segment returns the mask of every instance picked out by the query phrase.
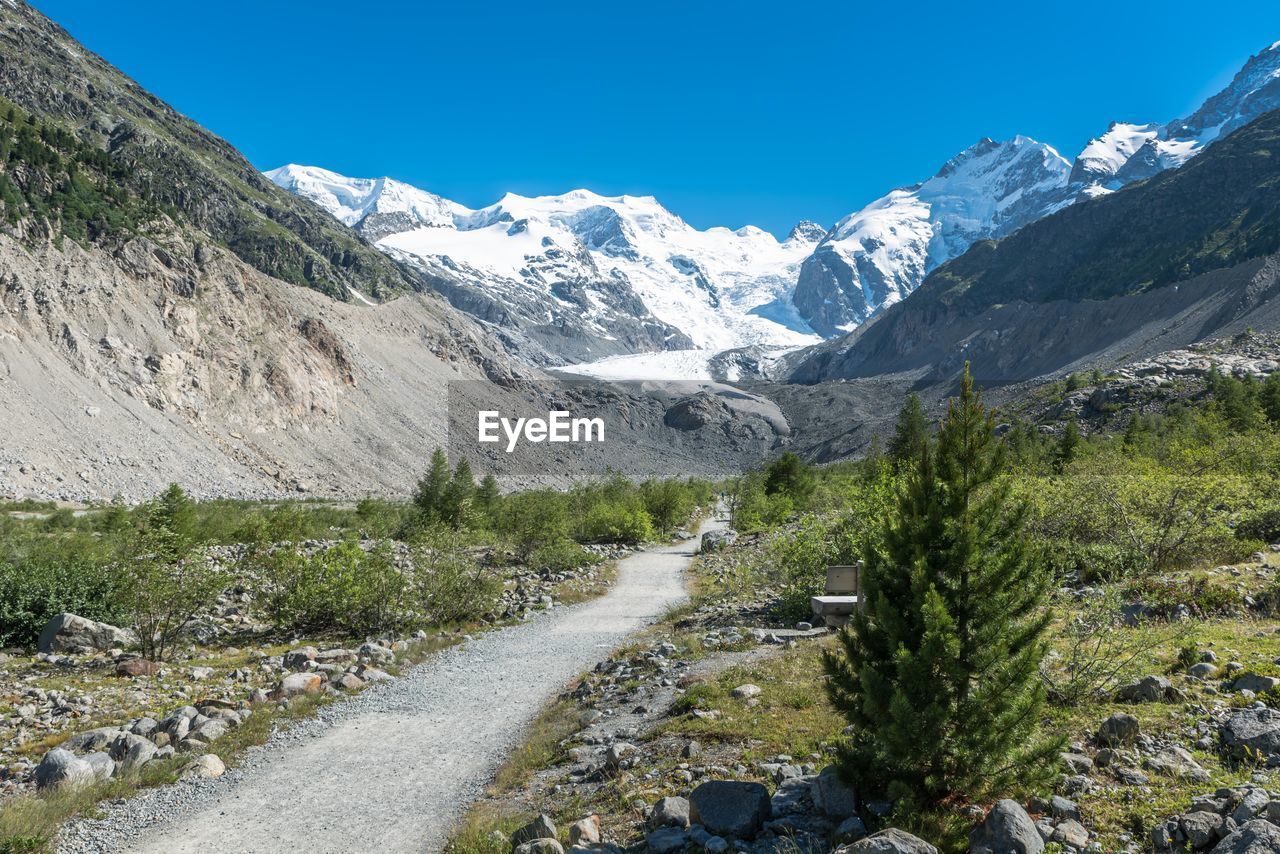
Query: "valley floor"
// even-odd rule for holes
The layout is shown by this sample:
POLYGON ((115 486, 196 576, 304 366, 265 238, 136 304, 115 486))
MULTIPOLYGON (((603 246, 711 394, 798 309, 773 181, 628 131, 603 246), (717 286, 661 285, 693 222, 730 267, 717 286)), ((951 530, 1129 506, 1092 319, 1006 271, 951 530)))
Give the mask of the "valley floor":
MULTIPOLYGON (((107 851, 171 852, 200 851, 247 852, 280 850, 284 840, 296 840, 311 852, 440 850, 453 824, 512 749, 542 706, 572 677, 685 596, 682 575, 697 545, 695 539, 633 555, 618 564, 618 583, 601 599, 569 609, 556 609, 525 624, 487 633, 429 660, 395 682, 375 686, 352 701, 327 708, 319 720, 278 737, 240 768, 217 780, 158 789, 113 807, 103 819, 79 821, 64 830, 60 850, 70 852, 107 851)), ((703 531, 723 525, 709 520, 703 531)))

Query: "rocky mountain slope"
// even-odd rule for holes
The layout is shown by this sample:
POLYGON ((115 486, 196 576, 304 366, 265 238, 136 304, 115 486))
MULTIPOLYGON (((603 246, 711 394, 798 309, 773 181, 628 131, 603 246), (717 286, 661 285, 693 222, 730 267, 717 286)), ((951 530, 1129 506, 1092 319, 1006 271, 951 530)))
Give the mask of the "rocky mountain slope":
MULTIPOLYGON (((77 499, 141 498, 176 480, 199 496, 403 494, 413 487, 434 447, 446 445, 448 407, 548 410, 558 392, 539 372, 512 358, 498 338, 425 287, 420 273, 386 255, 316 207, 275 187, 230 146, 172 111, 25 4, 0 2, 0 126, 0 431, 0 494, 77 499)), ((786 423, 726 412, 705 430, 666 427, 665 410, 698 390, 633 396, 587 388, 575 392, 583 402, 617 401, 623 413, 613 466, 642 473, 710 471, 756 461, 779 439, 786 423)), ((566 452, 553 468, 562 478, 589 474, 589 466, 566 452)), ((500 454, 478 469, 509 474, 500 454)))
POLYGON ((1022 136, 999 144, 986 138, 958 155, 929 181, 895 190, 841 220, 802 265, 794 300, 801 317, 826 337, 847 332, 916 289, 929 273, 980 240, 998 239, 1069 204, 1102 195, 1183 164, 1214 142, 1268 111, 1280 108, 1280 46, 1278 42, 1250 59, 1228 87, 1209 99, 1192 116, 1163 124, 1113 123, 1105 134, 1090 142, 1071 165, 1050 147, 1022 136))
POLYGON ((805 356, 791 376, 801 382, 907 372, 929 381, 941 381, 953 376, 964 360, 972 360, 976 374, 988 383, 1012 382, 1065 369, 1083 360, 1169 349, 1249 325, 1267 330, 1278 324, 1274 300, 1280 281, 1275 253, 1280 250, 1280 168, 1271 155, 1280 139, 1280 112, 1269 113, 1222 139, 1188 164, 1129 188, 1067 207, 999 242, 983 242, 931 274, 916 293, 846 339, 823 346, 805 356))
POLYGON ((476 211, 389 178, 356 179, 313 167, 290 165, 265 173, 277 185, 312 201, 418 272, 458 308, 493 326, 522 353, 544 363, 585 362, 617 354, 698 348, 719 350, 752 344, 801 345, 819 340, 795 314, 789 301, 800 264, 822 235, 821 226, 801 222, 783 242, 758 228, 696 230, 650 197, 604 197, 586 190, 532 198, 509 194, 491 206, 476 211))

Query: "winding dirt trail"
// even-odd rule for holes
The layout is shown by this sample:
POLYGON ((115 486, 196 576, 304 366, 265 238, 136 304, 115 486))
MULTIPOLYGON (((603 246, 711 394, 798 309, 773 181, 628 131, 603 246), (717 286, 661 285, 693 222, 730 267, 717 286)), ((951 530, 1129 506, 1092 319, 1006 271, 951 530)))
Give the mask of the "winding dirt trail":
MULTIPOLYGON (((631 555, 619 563, 617 582, 605 596, 581 605, 556 609, 525 624, 493 631, 435 657, 394 682, 377 685, 342 706, 349 707, 315 732, 274 740, 241 768, 183 798, 139 798, 68 836, 63 851, 120 850, 158 854, 189 852, 430 852, 441 850, 451 828, 513 748, 537 713, 568 681, 603 658, 629 634, 650 623, 686 596, 683 575, 698 545, 697 538, 631 555)), ((699 533, 723 526, 722 521, 708 521, 699 533)))

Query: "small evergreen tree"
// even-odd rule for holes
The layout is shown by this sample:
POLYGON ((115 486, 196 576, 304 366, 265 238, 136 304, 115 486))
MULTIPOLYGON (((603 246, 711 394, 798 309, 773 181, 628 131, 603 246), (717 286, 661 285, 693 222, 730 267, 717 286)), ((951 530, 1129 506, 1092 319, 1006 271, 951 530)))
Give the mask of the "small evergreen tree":
POLYGON ((867 607, 840 636, 840 649, 825 655, 830 700, 851 724, 851 737, 839 748, 838 763, 843 775, 861 791, 880 792, 914 806, 932 805, 955 794, 977 797, 1004 791, 1015 778, 1022 783, 1047 774, 1062 742, 1033 740, 1045 693, 1037 672, 1046 650, 1043 637, 1050 618, 1043 606, 1049 584, 1048 572, 1032 552, 1023 531, 1025 509, 999 480, 1003 464, 991 414, 983 407, 966 365, 959 399, 951 404, 936 441, 925 446, 900 496, 897 514, 887 522, 882 544, 866 547, 862 587, 867 607))
POLYGON ((441 498, 439 516, 441 520, 456 529, 464 527, 470 510, 476 486, 469 462, 464 458, 458 462, 441 498))
POLYGON ((785 495, 797 505, 803 504, 812 494, 816 486, 816 478, 810 466, 794 453, 786 452, 768 466, 765 472, 764 490, 767 495, 785 495))
POLYGON ((494 518, 500 499, 500 489, 495 477, 491 474, 486 474, 476 491, 473 501, 473 505, 476 511, 488 525, 493 526, 494 518))
POLYGON ((910 393, 907 397, 898 415, 894 433, 889 442, 887 450, 889 458, 897 467, 918 460, 928 440, 928 424, 920 399, 915 393, 910 393))
POLYGON ((1067 421, 1062 435, 1059 441, 1055 462, 1056 469, 1061 473, 1076 457, 1081 440, 1076 418, 1072 415, 1067 421))
POLYGON ((451 479, 447 457, 442 449, 437 447, 432 455, 428 472, 419 482, 413 498, 413 502, 424 522, 440 521, 443 501, 451 479))

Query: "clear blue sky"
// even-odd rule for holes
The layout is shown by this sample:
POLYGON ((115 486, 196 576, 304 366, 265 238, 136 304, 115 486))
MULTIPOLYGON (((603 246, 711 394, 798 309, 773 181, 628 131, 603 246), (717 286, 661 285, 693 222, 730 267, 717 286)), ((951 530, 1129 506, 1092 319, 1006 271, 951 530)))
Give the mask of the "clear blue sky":
POLYGON ((475 207, 493 202, 505 191, 552 194, 583 186, 605 194, 651 194, 696 226, 754 224, 783 234, 801 217, 829 224, 894 186, 920 181, 977 138, 1025 134, 1052 144, 1070 159, 1111 120, 1164 121, 1183 116, 1227 81, 1248 56, 1280 39, 1280 5, 1271 0, 1208 5, 1201 2, 1124 3, 736 2, 577 2, 470 2, 223 0, 211 5, 158 0, 35 0, 35 4, 84 43, 180 110, 227 139, 264 170, 288 162, 319 165, 354 176, 390 175, 475 207))

